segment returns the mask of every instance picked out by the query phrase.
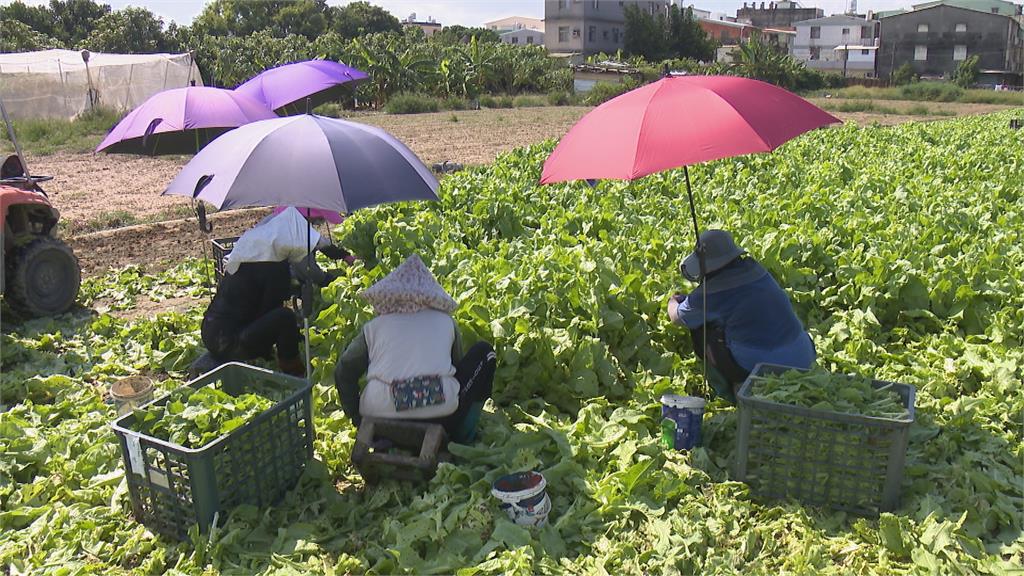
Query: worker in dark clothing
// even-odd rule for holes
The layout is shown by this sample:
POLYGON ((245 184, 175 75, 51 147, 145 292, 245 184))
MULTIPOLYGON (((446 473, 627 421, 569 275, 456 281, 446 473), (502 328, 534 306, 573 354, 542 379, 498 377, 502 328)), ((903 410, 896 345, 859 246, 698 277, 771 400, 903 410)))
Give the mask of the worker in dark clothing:
POLYGON ((215 365, 229 361, 272 358, 275 347, 279 370, 294 375, 305 376, 305 365, 299 354, 300 336, 296 314, 284 304, 295 292, 293 279, 319 287, 328 285, 337 275, 325 272, 316 265, 315 254, 317 249, 329 257, 340 259, 349 256, 347 252, 322 240, 318 233, 310 230, 306 221, 295 208, 289 208, 268 218, 239 238, 225 264, 226 275, 221 280, 213 300, 205 312, 201 332, 202 338, 215 365))
POLYGON ((201 332, 203 341, 211 355, 220 362, 271 357, 276 346, 278 365, 282 372, 295 375, 304 375, 304 366, 299 356, 299 334, 295 313, 284 305, 292 293, 292 280, 289 262, 247 262, 240 265, 235 273, 224 276, 211 303, 204 316, 201 332))
POLYGON ((788 296, 766 269, 737 246, 728 232, 720 230, 709 230, 700 235, 700 244, 704 247, 705 277, 700 278, 700 264, 696 251, 686 257, 679 267, 686 278, 701 284, 688 295, 675 294, 669 299, 667 312, 671 321, 683 324, 690 329, 696 355, 706 363, 708 379, 717 394, 734 404, 736 392, 755 365, 762 362, 807 369, 817 359, 813 342, 794 312, 788 296))

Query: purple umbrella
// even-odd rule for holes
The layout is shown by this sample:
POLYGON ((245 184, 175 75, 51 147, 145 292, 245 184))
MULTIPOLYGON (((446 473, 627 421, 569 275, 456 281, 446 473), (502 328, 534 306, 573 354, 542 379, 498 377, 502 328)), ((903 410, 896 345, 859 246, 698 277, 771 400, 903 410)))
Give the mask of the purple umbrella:
POLYGON ((95 150, 113 153, 184 154, 197 153, 205 144, 227 131, 250 122, 278 117, 275 113, 257 100, 234 91, 211 87, 196 86, 163 91, 151 97, 123 118, 109 133, 95 150))
POLYGON ((293 104, 305 111, 307 97, 311 106, 338 99, 342 94, 341 90, 344 85, 368 80, 368 74, 341 63, 324 60, 311 60, 283 65, 267 70, 237 87, 234 91, 247 95, 264 103, 267 107, 279 112, 293 104))
POLYGON ((165 190, 163 194, 180 195, 205 201, 219 208, 254 206, 297 206, 343 213, 378 204, 408 200, 436 200, 437 180, 426 166, 405 145, 382 129, 354 122, 307 114, 255 122, 236 129, 211 142, 191 160, 165 190))

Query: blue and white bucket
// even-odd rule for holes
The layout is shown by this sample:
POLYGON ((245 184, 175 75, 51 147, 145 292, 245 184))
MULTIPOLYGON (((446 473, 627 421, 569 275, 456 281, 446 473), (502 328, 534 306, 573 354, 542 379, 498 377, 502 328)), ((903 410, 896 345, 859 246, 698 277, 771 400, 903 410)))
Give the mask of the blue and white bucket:
POLYGON ((528 471, 506 475, 496 480, 493 484, 491 493, 502 503, 498 506, 504 510, 516 525, 541 527, 546 523, 547 517, 551 509, 551 501, 545 491, 546 481, 541 473, 533 471, 528 471))
POLYGON ((661 397, 662 409, 662 442, 666 448, 678 450, 689 450, 701 444, 701 428, 706 401, 702 398, 689 396, 686 397, 674 394, 666 394, 661 397))

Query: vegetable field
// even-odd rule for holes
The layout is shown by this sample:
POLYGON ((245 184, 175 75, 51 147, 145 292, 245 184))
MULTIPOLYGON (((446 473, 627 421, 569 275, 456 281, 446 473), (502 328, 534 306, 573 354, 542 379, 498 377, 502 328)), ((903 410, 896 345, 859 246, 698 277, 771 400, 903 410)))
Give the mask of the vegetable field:
MULTIPOLYGON (((111 380, 137 372, 156 374, 162 391, 176 387, 197 351, 201 309, 127 321, 87 311, 53 320, 13 325, 2 336, 2 401, 10 407, 0 420, 0 574, 342 574, 346 573, 571 574, 999 574, 1020 571, 1024 555, 1024 134, 1007 127, 1014 113, 888 128, 847 125, 802 136, 773 153, 693 167, 701 224, 726 228, 786 286, 816 343, 821 368, 914 385, 918 396, 899 508, 878 518, 859 518, 785 502, 758 502, 730 473, 735 456, 736 410, 718 401, 709 402, 704 428, 705 446, 688 453, 667 453, 659 445, 660 396, 664 391, 707 396, 686 332, 665 320, 665 299, 684 286, 676 265, 693 243, 679 172, 629 182, 536 186, 550 143, 508 153, 489 166, 446 177, 437 205, 396 205, 357 212, 336 233, 363 260, 326 289, 314 332, 316 459, 285 502, 266 510, 241 506, 209 533, 182 544, 155 537, 130 517, 120 453, 108 423, 115 415, 103 396, 111 380), (465 345, 486 337, 499 352, 494 401, 487 405, 478 444, 451 447, 456 459, 424 487, 395 483, 365 487, 349 460, 356 430, 343 415, 331 379, 334 360, 371 311, 354 295, 417 251, 456 300, 465 345), (509 523, 488 491, 499 474, 529 469, 542 470, 553 505, 547 528, 531 531, 509 523)), ((129 309, 141 293, 164 297, 203 292, 204 264, 188 261, 156 278, 129 268, 89 281, 83 290, 86 304, 99 298, 129 309)))

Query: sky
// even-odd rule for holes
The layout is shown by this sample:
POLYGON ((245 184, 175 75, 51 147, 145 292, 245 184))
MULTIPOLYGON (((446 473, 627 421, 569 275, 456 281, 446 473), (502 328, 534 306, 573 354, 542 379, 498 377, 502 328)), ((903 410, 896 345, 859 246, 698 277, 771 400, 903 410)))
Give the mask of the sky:
MULTIPOLYGON (((432 17, 443 25, 460 24, 466 26, 478 26, 487 21, 513 15, 543 18, 544 0, 369 0, 373 4, 381 6, 400 19, 404 19, 413 12, 419 21, 432 17)), ((140 6, 148 9, 168 23, 173 20, 179 24, 189 24, 209 0, 98 0, 109 5, 115 10, 129 6, 140 6)), ((869 10, 885 10, 909 6, 925 0, 858 0, 858 12, 863 13, 869 10)), ((744 0, 694 0, 693 3, 697 8, 734 15, 737 8, 742 6, 744 0)), ((803 0, 802 5, 822 8, 826 15, 846 11, 848 0, 803 0)), ((46 4, 48 0, 27 0, 28 4, 46 4)), ((336 0, 328 0, 328 4, 339 5, 347 2, 336 0)), ((11 0, 0 0, 0 4, 6 4, 11 0)), ((609 2, 618 0, 599 0, 609 2)))

